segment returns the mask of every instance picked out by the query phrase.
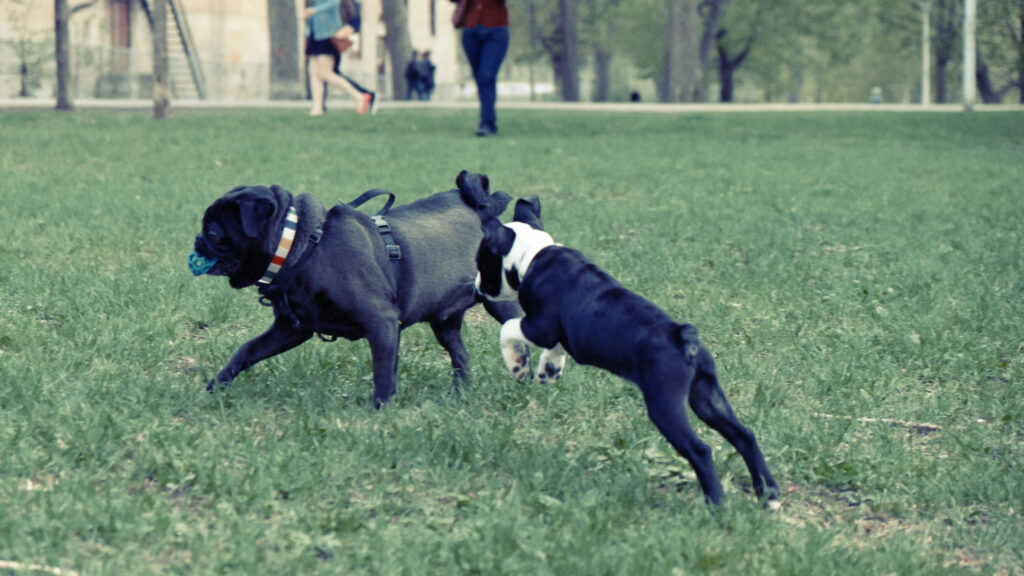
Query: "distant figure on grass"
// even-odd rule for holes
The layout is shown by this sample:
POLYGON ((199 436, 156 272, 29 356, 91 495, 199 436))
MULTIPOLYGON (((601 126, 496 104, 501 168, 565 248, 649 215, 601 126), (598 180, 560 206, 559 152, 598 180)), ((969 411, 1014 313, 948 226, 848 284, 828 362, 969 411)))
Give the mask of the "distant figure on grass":
POLYGON ((436 67, 431 63, 429 50, 421 53, 413 52, 413 56, 406 69, 405 76, 407 83, 407 100, 412 100, 414 91, 420 101, 429 101, 434 87, 434 76, 436 67))
POLYGON ((404 73, 407 89, 406 100, 413 100, 413 93, 416 89, 416 84, 418 80, 418 73, 416 67, 416 63, 418 56, 418 52, 413 51, 404 73))
POLYGON ((473 72, 480 104, 480 123, 476 135, 483 137, 495 135, 497 131, 495 106, 497 95, 497 75, 509 47, 509 19, 505 0, 451 0, 458 2, 453 17, 453 25, 458 29, 462 29, 462 45, 473 72))
POLYGON ((353 0, 312 0, 312 6, 306 7, 303 13, 306 20, 306 53, 308 61, 308 73, 312 103, 310 115, 319 116, 325 112, 326 85, 339 87, 356 100, 358 113, 375 112, 376 94, 339 72, 341 54, 352 45, 351 36, 360 31, 361 21, 359 8, 353 0))

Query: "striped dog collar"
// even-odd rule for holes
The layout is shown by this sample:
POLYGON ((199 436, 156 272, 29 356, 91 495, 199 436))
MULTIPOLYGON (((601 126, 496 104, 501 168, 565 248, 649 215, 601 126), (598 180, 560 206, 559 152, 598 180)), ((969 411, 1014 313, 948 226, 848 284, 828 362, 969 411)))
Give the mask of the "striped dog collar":
POLYGON ((297 211, 294 207, 290 207, 287 214, 280 242, 271 263, 261 279, 257 282, 268 285, 272 283, 283 265, 291 249, 296 233, 298 221, 298 216, 297 211))

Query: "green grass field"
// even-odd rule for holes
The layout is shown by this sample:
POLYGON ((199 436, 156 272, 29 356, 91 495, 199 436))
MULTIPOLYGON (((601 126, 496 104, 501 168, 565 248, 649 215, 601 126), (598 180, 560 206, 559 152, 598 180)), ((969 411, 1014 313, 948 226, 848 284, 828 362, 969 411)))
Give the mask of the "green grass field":
POLYGON ((184 114, 163 122, 133 113, 0 113, 0 562, 0 574, 29 574, 31 564, 90 574, 725 574, 1016 574, 1024 565, 1024 114, 756 113, 679 115, 505 111, 497 139, 475 139, 475 110, 386 110, 374 118, 336 111, 317 121, 296 110, 184 114), (556 386, 514 383, 503 371, 496 323, 474 308, 464 329, 475 379, 458 400, 448 397, 450 366, 426 326, 403 332, 398 397, 384 412, 372 410, 369 350, 365 342, 312 343, 256 366, 224 393, 206 394, 205 385, 240 345, 270 325, 271 311, 258 305, 255 290, 233 291, 223 278, 192 277, 185 262, 206 205, 237 184, 276 183, 334 204, 374 187, 389 188, 404 202, 450 187, 461 168, 488 173, 493 186, 517 196, 540 194, 548 230, 681 320, 694 323, 716 358, 724 387, 740 418, 754 430, 784 494, 782 511, 769 514, 757 505, 739 455, 702 425, 697 433, 713 446, 728 505, 715 514, 704 505, 695 478, 648 421, 636 387, 598 370, 572 364, 556 386))

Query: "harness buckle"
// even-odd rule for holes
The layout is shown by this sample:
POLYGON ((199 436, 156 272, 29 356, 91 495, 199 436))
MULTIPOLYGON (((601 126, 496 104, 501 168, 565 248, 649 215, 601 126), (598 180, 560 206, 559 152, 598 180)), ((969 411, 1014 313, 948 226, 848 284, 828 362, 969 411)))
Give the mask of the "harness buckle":
POLYGON ((381 215, 374 215, 372 218, 384 242, 387 255, 389 260, 401 260, 401 248, 395 242, 391 233, 391 229, 386 220, 381 215))

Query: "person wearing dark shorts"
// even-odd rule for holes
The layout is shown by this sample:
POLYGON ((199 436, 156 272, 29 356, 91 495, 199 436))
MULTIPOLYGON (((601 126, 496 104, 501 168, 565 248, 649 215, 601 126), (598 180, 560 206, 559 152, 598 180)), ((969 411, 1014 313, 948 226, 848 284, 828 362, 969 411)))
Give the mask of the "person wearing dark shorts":
POLYGON ((352 0, 315 0, 312 6, 305 9, 304 14, 307 22, 306 29, 306 53, 308 61, 307 69, 310 85, 310 91, 313 102, 310 114, 316 116, 323 115, 326 95, 326 86, 335 86, 342 89, 356 100, 358 113, 363 114, 369 110, 375 114, 376 95, 338 71, 341 54, 335 43, 338 39, 343 41, 359 31, 361 20, 358 9, 352 0))

